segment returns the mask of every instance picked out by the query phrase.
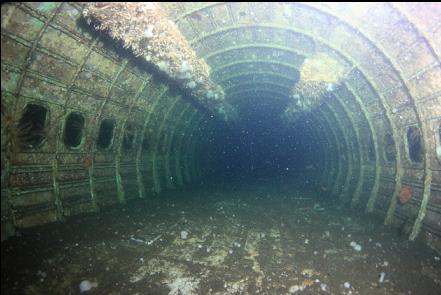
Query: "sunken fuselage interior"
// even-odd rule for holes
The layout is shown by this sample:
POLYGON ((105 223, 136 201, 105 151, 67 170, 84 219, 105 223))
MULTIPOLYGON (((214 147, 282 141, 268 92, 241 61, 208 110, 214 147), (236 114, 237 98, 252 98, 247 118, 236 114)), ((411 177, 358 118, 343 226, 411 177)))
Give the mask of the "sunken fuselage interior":
POLYGON ((441 288, 441 28, 441 6, 437 3, 158 3, 111 2, 91 3, 24 2, 2 4, 1 77, 2 105, 2 208, 2 290, 10 294, 74 294, 82 292, 101 294, 434 294, 441 288))

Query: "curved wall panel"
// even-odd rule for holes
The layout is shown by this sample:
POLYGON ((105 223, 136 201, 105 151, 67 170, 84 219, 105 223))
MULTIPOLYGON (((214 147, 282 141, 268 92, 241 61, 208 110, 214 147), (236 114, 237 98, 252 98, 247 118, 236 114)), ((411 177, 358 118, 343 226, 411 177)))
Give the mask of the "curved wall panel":
MULTIPOLYGON (((434 245, 441 245, 441 157, 440 153, 441 95, 441 26, 439 22, 441 7, 436 3, 381 3, 347 4, 332 3, 171 3, 160 4, 199 56, 211 67, 211 78, 225 90, 225 99, 243 115, 254 106, 288 105, 293 102, 292 90, 302 77, 302 64, 319 54, 326 54, 349 69, 342 81, 328 86, 328 92, 321 99, 319 106, 290 123, 306 131, 307 146, 315 146, 305 158, 324 169, 312 172, 313 181, 348 206, 381 216, 386 224, 411 223, 410 240, 421 235, 434 245), (405 205, 399 202, 400 191, 407 186, 412 187, 413 197, 405 205), (413 157, 415 140, 423 147, 417 158, 413 157)), ((146 198, 149 194, 175 188, 203 178, 212 168, 213 132, 223 124, 213 118, 209 111, 198 105, 181 90, 117 45, 103 33, 96 33, 81 17, 82 5, 70 3, 13 3, 2 5, 2 237, 10 235, 15 227, 24 227, 62 219, 76 213, 99 210, 101 206, 125 202, 133 198, 146 198), (43 144, 35 149, 23 149, 23 137, 13 135, 26 132, 17 123, 29 103, 40 105, 48 111, 43 144), (78 148, 67 147, 63 142, 64 121, 74 111, 84 116, 84 137, 78 148), (98 149, 99 123, 106 119, 114 120, 115 126, 109 148, 98 149), (123 148, 127 127, 133 131, 133 143, 129 152, 123 148)))

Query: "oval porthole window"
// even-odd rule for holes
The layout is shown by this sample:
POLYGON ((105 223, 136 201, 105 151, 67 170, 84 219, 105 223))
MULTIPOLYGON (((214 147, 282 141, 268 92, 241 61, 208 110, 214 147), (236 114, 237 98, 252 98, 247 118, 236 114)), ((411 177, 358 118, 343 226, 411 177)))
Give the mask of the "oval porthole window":
POLYGON ((97 145, 98 149, 106 149, 110 147, 112 143, 113 136, 115 125, 115 121, 112 119, 104 119, 101 123, 100 127, 97 141, 97 145))
POLYGON ((385 155, 387 162, 394 162, 396 158, 395 148, 395 144, 392 135, 389 133, 385 135, 384 140, 384 149, 385 155))
POLYGON ((40 105, 36 104, 28 104, 25 108, 23 113, 18 123, 16 132, 13 132, 13 143, 18 149, 27 150, 40 148, 46 138, 45 130, 46 126, 46 122, 48 110, 44 107, 40 105))
POLYGON ((66 120, 64 132, 64 142, 67 147, 71 148, 75 148, 79 147, 82 141, 83 135, 83 131, 85 120, 82 114, 77 112, 74 112, 69 114, 66 120))
POLYGON ((136 130, 133 124, 127 124, 123 135, 123 144, 122 142, 123 149, 128 150, 132 148, 136 133, 136 130))
POLYGON ((408 151, 409 157, 411 161, 417 163, 422 162, 423 158, 423 147, 422 143, 421 132, 419 128, 417 127, 413 127, 413 126, 408 128, 407 135, 408 151))

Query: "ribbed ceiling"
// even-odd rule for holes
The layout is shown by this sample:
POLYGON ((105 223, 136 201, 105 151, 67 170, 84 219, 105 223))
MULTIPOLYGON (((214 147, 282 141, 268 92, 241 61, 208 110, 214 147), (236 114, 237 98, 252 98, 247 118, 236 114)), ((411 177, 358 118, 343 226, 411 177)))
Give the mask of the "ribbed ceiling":
MULTIPOLYGON (((211 67, 213 80, 224 87, 227 101, 236 107, 243 118, 252 118, 258 108, 264 112, 272 105, 280 106, 270 115, 283 117, 284 111, 293 98, 293 89, 301 77, 302 65, 319 55, 326 56, 348 70, 348 74, 337 85, 329 84, 320 104, 296 120, 297 127, 311 134, 310 142, 320 143, 322 152, 317 158, 324 159, 330 156, 325 150, 329 147, 340 156, 335 163, 327 163, 338 171, 328 182, 334 195, 340 195, 340 199, 355 206, 362 205, 371 213, 379 203, 380 179, 385 172, 395 182, 390 189, 393 196, 389 208, 380 208, 387 216, 386 223, 390 222, 390 217, 396 206, 396 199, 403 182, 412 177, 406 169, 420 169, 420 180, 424 183, 422 203, 416 220, 424 218, 430 193, 431 170, 437 166, 434 131, 441 116, 441 24, 440 20, 441 6, 437 3, 257 3, 162 3, 164 7, 197 52, 211 67), (409 155, 409 144, 405 139, 411 126, 417 126, 423 130, 422 144, 427 152, 420 163, 413 161, 409 155), (363 200, 360 193, 368 187, 369 193, 363 200), (366 180, 364 176, 372 174, 372 180, 366 180)), ((410 238, 414 238, 419 230, 416 224, 410 238)))
POLYGON ((2 290, 18 293, 78 292, 78 282, 98 282, 96 293, 166 293, 168 284, 170 294, 293 293, 308 288, 307 292, 358 293, 436 293, 439 257, 405 241, 419 239, 441 252, 441 5, 437 3, 286 3, 92 2, 9 2, 2 5, 1 58, 2 124, 1 135, 2 241, 16 235, 2 255, 2 290), (361 213, 372 213, 386 225, 396 225, 401 238, 364 218, 358 218, 361 213), (88 216, 78 216, 84 223, 69 223, 77 214, 92 213, 103 214, 91 223, 88 216), (102 211, 117 204, 125 207, 115 217, 102 211), (35 246, 24 229, 30 227, 36 238, 35 246), (419 274, 409 280, 405 270, 410 269, 419 274), (61 223, 45 229, 34 226, 56 222, 61 223), (352 219, 343 216, 348 208, 355 211, 352 219), (109 275, 109 271, 124 269, 123 275, 109 275), (82 233, 65 239, 59 239, 69 232, 82 233), (82 224, 90 224, 84 240, 82 224), (348 247, 360 241, 359 250, 348 247), (368 268, 370 276, 358 276, 368 268), (64 231, 66 221, 73 230, 64 231))
MULTIPOLYGON (((436 3, 203 3, 169 2, 160 4, 166 12, 161 21, 173 20, 179 28, 174 36, 182 33, 192 48, 211 68, 210 78, 224 89, 227 101, 237 109, 242 120, 233 123, 240 133, 253 131, 259 142, 271 144, 278 137, 289 136, 280 130, 284 127, 302 131, 301 140, 305 157, 321 168, 316 180, 345 203, 372 212, 378 210, 390 224, 394 214, 415 220, 411 238, 416 238, 425 217, 425 224, 434 224, 439 205, 441 170, 440 142, 441 94, 441 6, 436 3), (330 70, 339 73, 335 83, 325 79, 318 90, 304 81, 305 68, 314 69, 321 57, 330 70), (403 185, 411 185, 418 191, 412 209, 407 211, 397 206, 397 198, 403 185), (305 93, 317 91, 316 102, 305 106, 298 92, 300 84, 305 93)), ((54 192, 57 219, 64 214, 57 175, 63 169, 67 171, 85 161, 89 173, 68 181, 91 185, 87 190, 96 209, 96 194, 105 199, 110 192, 121 202, 125 200, 124 190, 133 190, 144 196, 144 185, 156 192, 202 177, 212 162, 213 134, 231 131, 214 119, 220 105, 204 105, 204 96, 190 98, 184 90, 158 74, 158 64, 173 56, 176 68, 185 63, 170 52, 164 57, 157 49, 156 63, 135 57, 132 50, 122 50, 121 40, 112 40, 105 31, 98 31, 83 17, 84 5, 71 3, 9 3, 2 7, 2 103, 9 108, 2 118, 11 126, 11 118, 20 118, 28 104, 36 104, 47 111, 46 142, 25 151, 15 150, 4 144, 11 175, 38 175, 42 164, 49 172, 44 184, 54 192), (63 144, 61 128, 72 110, 85 116, 84 144, 74 151, 63 144), (100 133, 99 123, 107 119, 115 120, 115 135, 108 149, 101 150, 94 144, 100 133), (138 133, 133 142, 135 152, 125 152, 123 141, 128 127, 138 133), (112 178, 101 171, 116 176, 115 187, 95 187, 94 177, 101 178, 102 184, 112 178), (138 189, 130 184, 135 173, 138 189), (143 149, 145 138, 151 147, 143 149), (123 163, 135 170, 122 168, 123 163), (107 169, 110 162, 114 171, 107 169)), ((5 184, 30 192, 40 184, 11 180, 5 184)), ((21 194, 11 189, 12 200, 21 200, 21 194)), ((30 210, 27 206, 15 205, 14 212, 30 210)), ((161 43, 161 33, 154 30, 155 40, 161 43)), ((137 4, 125 3, 136 10, 137 4)), ((125 15, 124 21, 130 23, 131 18, 125 15)), ((12 139, 16 133, 7 131, 12 139)))
POLYGON ((343 91, 347 91, 350 96, 358 96, 364 101, 372 101, 379 104, 378 113, 385 111, 390 114, 387 119, 392 120, 391 106, 399 109, 409 107, 415 111, 418 106, 415 102, 427 96, 415 83, 415 75, 430 75, 433 83, 439 80, 439 28, 426 27, 436 18, 437 4, 417 8, 427 13, 425 19, 418 19, 422 31, 408 19, 406 13, 412 10, 412 4, 403 4, 399 7, 390 4, 290 3, 181 3, 163 3, 163 5, 200 56, 204 58, 211 67, 213 79, 224 87, 229 101, 237 106, 242 98, 256 97, 267 100, 277 98, 287 100, 299 76, 299 69, 305 59, 310 58, 318 52, 324 53, 349 66, 352 71, 343 91), (415 59, 415 54, 421 54, 421 59, 415 59))

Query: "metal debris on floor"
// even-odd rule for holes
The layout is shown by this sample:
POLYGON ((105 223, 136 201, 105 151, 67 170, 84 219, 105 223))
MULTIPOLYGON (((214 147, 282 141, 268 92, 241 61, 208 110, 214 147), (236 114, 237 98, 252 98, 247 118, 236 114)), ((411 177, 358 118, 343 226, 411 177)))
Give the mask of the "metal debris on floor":
POLYGON ((174 195, 109 210, 98 216, 87 216, 69 221, 65 226, 51 225, 38 231, 23 233, 23 237, 8 241, 5 248, 7 271, 2 272, 3 288, 10 294, 39 294, 49 290, 54 294, 75 294, 79 292, 94 294, 330 294, 434 294, 441 286, 440 262, 431 250, 417 243, 410 243, 395 232, 367 216, 356 215, 345 209, 338 209, 332 204, 320 203, 320 208, 326 208, 325 213, 314 209, 318 203, 312 198, 297 199, 298 195, 310 195, 307 191, 293 191, 290 197, 276 197, 284 195, 283 191, 268 191, 268 186, 221 192, 201 189, 189 195, 174 195))

